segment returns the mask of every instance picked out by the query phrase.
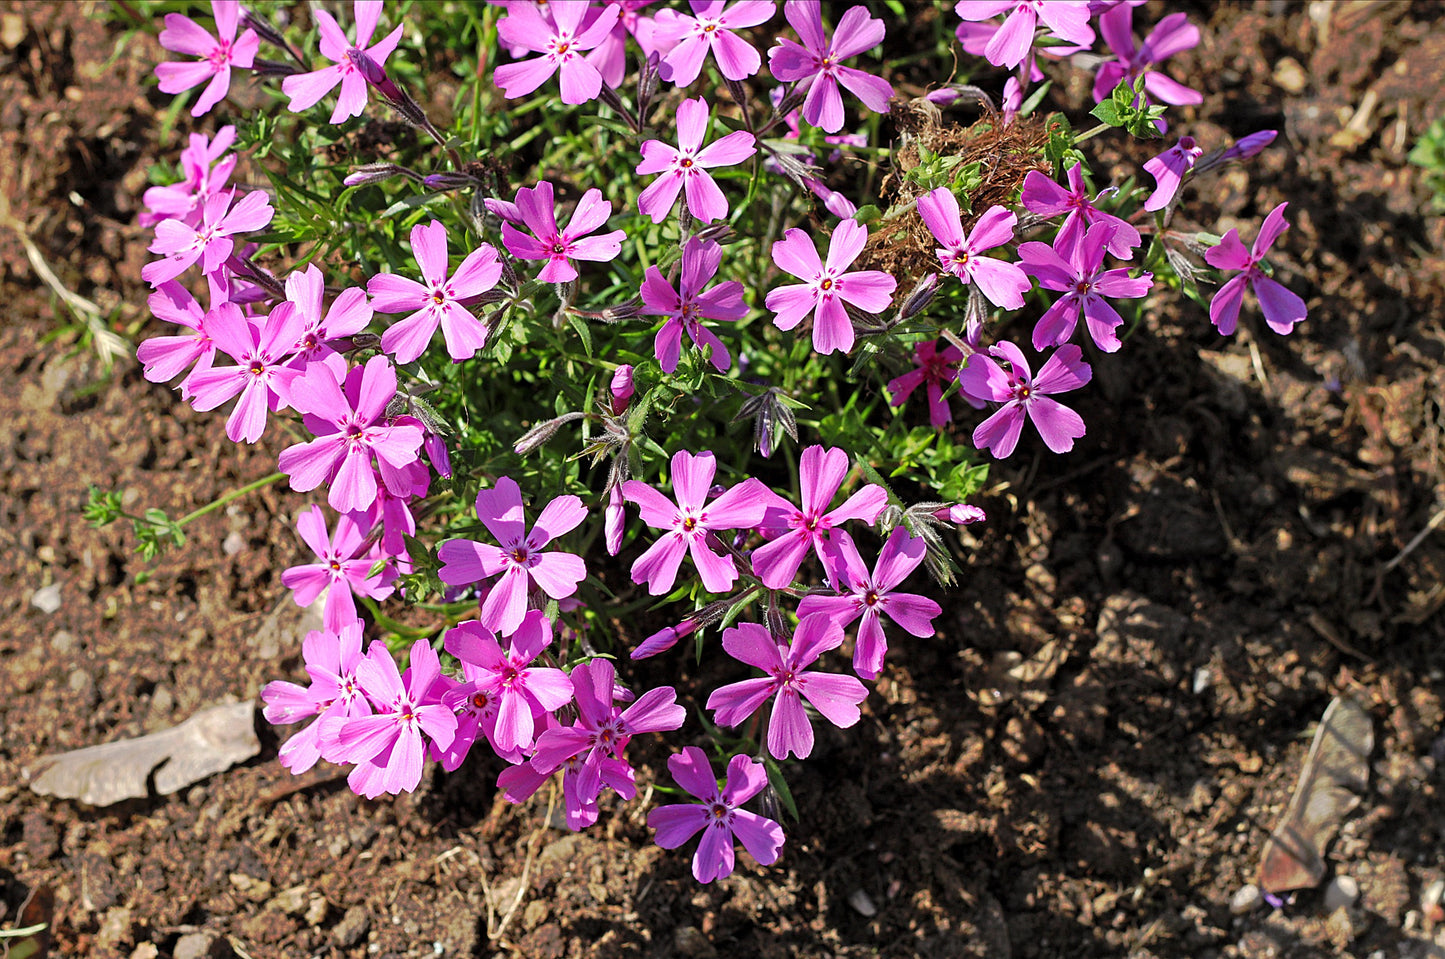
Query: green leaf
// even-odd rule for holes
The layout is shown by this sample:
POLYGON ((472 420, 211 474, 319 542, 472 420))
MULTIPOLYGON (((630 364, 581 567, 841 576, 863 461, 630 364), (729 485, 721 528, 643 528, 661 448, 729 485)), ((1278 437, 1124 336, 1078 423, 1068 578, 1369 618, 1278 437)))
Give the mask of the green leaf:
POLYGON ((794 821, 800 820, 796 805, 779 764, 769 755, 764 754, 763 759, 769 782, 776 792, 785 809, 794 821))

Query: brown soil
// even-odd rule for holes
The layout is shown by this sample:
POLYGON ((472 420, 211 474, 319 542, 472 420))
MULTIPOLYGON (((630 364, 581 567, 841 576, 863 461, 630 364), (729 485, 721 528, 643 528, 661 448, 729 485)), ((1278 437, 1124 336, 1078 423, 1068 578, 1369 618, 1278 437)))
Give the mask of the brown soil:
MULTIPOLYGON (((417 794, 366 803, 328 766, 297 781, 276 764, 273 732, 258 759, 173 795, 100 810, 33 795, 21 773, 37 756, 175 725, 208 703, 252 697, 269 678, 299 678, 299 618, 278 578, 301 552, 287 532, 300 499, 271 487, 193 525, 189 544, 147 567, 124 529, 91 530, 78 516, 89 484, 123 491, 128 505, 182 513, 274 468, 275 443, 241 449, 126 362, 107 375, 35 272, 13 230, 1 227, 0 433, 0 929, 13 927, 28 892, 53 895, 53 956, 959 956, 1426 956, 1445 948, 1419 898, 1445 871, 1442 704, 1445 687, 1445 546, 1437 532, 1388 566, 1439 511, 1445 383, 1443 229, 1406 151, 1444 110, 1439 4, 1270 4, 1196 9, 1206 40, 1180 64, 1228 128, 1189 124, 1206 145, 1267 126, 1285 131, 1248 171, 1233 169, 1197 187, 1219 233, 1288 200, 1291 223, 1274 263, 1310 304, 1310 319, 1286 339, 1257 325, 1226 341, 1188 301, 1161 303, 1079 403, 1091 433, 1067 460, 1016 458, 995 473, 1010 489, 985 503, 991 521, 965 537, 970 563, 933 641, 900 636, 857 728, 822 738, 814 758, 790 769, 801 814, 778 866, 761 870, 743 855, 733 877, 704 888, 690 880, 688 858, 652 846, 643 795, 580 836, 546 825, 548 793, 517 809, 494 795, 495 766, 476 761, 450 777, 431 770, 417 794), (1311 726, 1335 694, 1354 695, 1375 719, 1372 788, 1328 852, 1329 869, 1359 882, 1358 905, 1329 916, 1317 891, 1236 917, 1230 899, 1255 876, 1262 844, 1301 770, 1311 726), (48 614, 31 600, 56 585, 63 604, 48 614)), ((145 75, 158 50, 140 34, 110 62, 118 33, 85 6, 0 4, 0 165, 11 210, 65 286, 118 313, 117 330, 145 337, 142 232, 133 226, 147 165, 175 152, 145 75)), ((663 772, 654 752, 640 774, 645 784, 663 772)))

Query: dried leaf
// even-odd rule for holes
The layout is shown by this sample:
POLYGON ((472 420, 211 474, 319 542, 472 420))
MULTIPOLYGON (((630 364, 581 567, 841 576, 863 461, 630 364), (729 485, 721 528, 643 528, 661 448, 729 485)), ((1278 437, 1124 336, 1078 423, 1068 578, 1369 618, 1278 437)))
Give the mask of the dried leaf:
POLYGON ((254 727, 255 702, 245 702, 212 707, 169 729, 133 739, 122 740, 40 758, 24 772, 32 790, 38 794, 76 799, 93 806, 108 806, 127 799, 148 797, 148 781, 154 773, 155 792, 164 796, 254 757, 261 749, 254 727))
POLYGON ((1355 808, 1368 784, 1368 758, 1374 746, 1371 720, 1367 712, 1351 699, 1336 697, 1327 708, 1317 730, 1295 792, 1286 813, 1265 844, 1257 883, 1264 892, 1275 894, 1318 885, 1327 871, 1322 855, 1347 814, 1355 808))

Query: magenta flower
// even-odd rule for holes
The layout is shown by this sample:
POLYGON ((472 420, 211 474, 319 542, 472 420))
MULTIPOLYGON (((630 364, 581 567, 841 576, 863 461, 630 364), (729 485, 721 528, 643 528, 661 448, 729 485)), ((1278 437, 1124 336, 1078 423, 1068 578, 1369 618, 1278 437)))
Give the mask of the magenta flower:
POLYGON ((154 240, 148 248, 151 253, 163 254, 163 259, 151 262, 142 267, 142 278, 153 286, 174 279, 199 260, 205 275, 217 273, 234 249, 233 235, 260 229, 270 223, 274 212, 264 191, 256 190, 249 193, 232 207, 233 191, 214 194, 206 200, 200 222, 195 227, 180 219, 165 219, 156 224, 154 240))
POLYGON ((317 761, 335 750, 335 743, 327 741, 322 733, 335 729, 333 723, 322 721, 370 714, 371 708, 356 679, 356 670, 362 660, 362 624, 354 620, 336 632, 312 630, 304 639, 302 653, 310 684, 306 687, 284 681, 271 681, 262 688, 260 697, 265 706, 262 715, 272 725, 291 724, 313 716, 319 719, 289 737, 279 750, 278 761, 296 776, 313 767, 317 761))
POLYGON ((555 73, 560 73, 561 99, 564 104, 581 104, 598 97, 603 80, 599 70, 583 56, 583 52, 603 44, 619 18, 619 8, 610 4, 586 29, 578 30, 591 4, 579 2, 561 2, 547 5, 554 22, 549 23, 532 4, 512 4, 508 6, 508 15, 498 23, 498 36, 511 47, 543 54, 540 58, 498 66, 494 72, 494 81, 508 99, 520 97, 537 89, 555 73))
POLYGON ((725 8, 725 0, 691 0, 692 16, 665 9, 659 11, 654 19, 653 43, 666 51, 658 66, 660 78, 682 87, 692 84, 700 74, 707 53, 711 51, 723 76, 729 80, 740 81, 755 75, 762 65, 758 50, 732 31, 759 25, 771 19, 776 9, 772 0, 740 0, 725 8))
MULTIPOLYGON (((1131 259, 1135 248, 1142 242, 1138 230, 1121 218, 1095 208, 1084 181, 1081 162, 1076 162, 1067 173, 1069 185, 1067 190, 1038 170, 1030 171, 1025 178, 1021 196, 1021 204, 1029 212, 1046 217, 1067 213, 1055 241, 1061 248, 1076 242, 1090 226, 1100 222, 1111 223, 1115 228, 1107 250, 1119 259, 1131 259)), ((1112 188, 1100 194, 1111 192, 1112 188)))
POLYGON ((677 704, 675 688, 666 685, 646 691, 624 709, 616 705, 615 668, 610 660, 594 659, 572 669, 570 687, 576 698, 577 721, 569 726, 555 726, 540 734, 530 764, 535 773, 548 775, 581 755, 575 766, 574 797, 568 801, 568 821, 575 829, 573 810, 594 809, 604 783, 625 799, 635 797, 634 772, 622 755, 633 736, 679 729, 687 717, 685 708, 677 704))
POLYGON ((942 267, 965 283, 973 283, 989 301, 1005 309, 1019 309, 1024 305, 1023 295, 1033 284, 1017 264, 979 255, 984 251, 996 248, 1012 240, 1016 214, 998 205, 989 208, 978 220, 966 240, 963 234, 960 209, 957 200, 947 187, 940 187, 919 198, 917 204, 919 213, 928 229, 944 247, 936 250, 942 267))
POLYGON ((240 398, 227 421, 226 434, 233 442, 255 443, 264 432, 268 412, 284 408, 288 403, 289 386, 298 372, 285 365, 303 324, 292 303, 282 302, 275 307, 260 326, 248 320, 234 303, 226 302, 218 305, 206 318, 206 329, 217 349, 231 357, 237 365, 194 371, 189 378, 193 408, 199 411, 211 410, 239 394, 240 398))
POLYGON ((323 591, 327 592, 323 614, 323 626, 334 634, 357 619, 353 593, 380 600, 392 595, 396 572, 388 567, 373 574, 371 570, 381 555, 376 547, 366 548, 366 529, 359 527, 354 514, 340 514, 333 537, 328 534, 323 512, 319 506, 312 505, 297 519, 296 527, 302 539, 320 561, 291 567, 282 572, 282 584, 293 591, 293 598, 300 607, 310 606, 323 591))
POLYGON ((804 449, 798 465, 802 502, 801 510, 771 492, 769 511, 762 524, 779 535, 769 542, 752 553, 753 572, 771 590, 790 585, 810 547, 819 557, 832 580, 835 559, 829 553, 832 530, 847 520, 859 518, 872 525, 887 504, 887 492, 878 484, 869 484, 853 494, 833 511, 825 512, 846 476, 849 468, 848 454, 840 448, 824 449, 820 444, 804 449))
POLYGON ((1078 389, 1091 379, 1092 369, 1082 361, 1082 349, 1073 343, 1059 347, 1034 378, 1021 351, 1011 342, 1000 342, 991 349, 992 356, 982 352, 973 354, 960 374, 960 383, 963 390, 976 397, 1006 404, 975 429, 972 440, 976 448, 990 450, 995 457, 1005 458, 1015 450, 1026 417, 1035 425, 1048 448, 1057 454, 1072 450, 1074 440, 1085 435, 1085 424, 1078 414, 1047 395, 1078 389), (1006 360, 1012 369, 1005 371, 995 357, 1006 360))
POLYGON ((689 745, 680 753, 669 758, 668 765, 675 781, 690 794, 702 800, 702 804, 671 804, 655 808, 648 814, 648 825, 656 830, 656 843, 664 849, 676 849, 701 830, 703 834, 693 858, 693 876, 703 884, 730 875, 735 865, 734 837, 741 841, 750 855, 761 865, 770 865, 777 861, 786 838, 778 822, 740 808, 768 784, 764 765, 743 755, 734 756, 728 765, 725 787, 719 791, 711 766, 702 749, 689 745))
POLYGON ((373 641, 357 670, 357 681, 378 711, 373 714, 348 718, 337 730, 337 745, 357 767, 347 779, 353 790, 370 799, 384 793, 397 794, 414 790, 420 782, 423 766, 423 732, 444 749, 455 735, 456 718, 452 711, 429 695, 440 676, 439 657, 424 638, 413 643, 407 675, 404 681, 384 643, 373 641))
POLYGON ((806 699, 815 710, 834 725, 847 729, 860 719, 859 705, 867 698, 867 688, 854 676, 805 670, 825 651, 837 648, 844 640, 842 628, 829 614, 821 613, 802 618, 788 645, 777 642, 761 624, 744 623, 723 631, 723 647, 730 656, 770 674, 764 678, 749 679, 719 688, 710 695, 705 708, 715 711, 716 724, 735 728, 754 713, 771 697, 774 701, 767 732, 768 751, 777 760, 785 759, 791 752, 803 760, 810 755, 815 737, 802 701, 806 699))
POLYGON ((895 589, 924 561, 925 540, 911 537, 900 525, 892 531, 879 556, 872 573, 868 572, 850 536, 839 536, 836 544, 843 563, 838 585, 840 596, 807 595, 799 603, 798 615, 801 620, 814 613, 823 613, 832 617, 842 628, 861 618, 853 660, 854 669, 863 679, 876 680, 888 649, 881 617, 886 616, 914 637, 927 638, 934 634, 932 619, 941 614, 941 607, 932 600, 920 595, 899 592, 895 589))
POLYGON ((848 352, 856 341, 853 325, 843 304, 847 302, 869 312, 881 312, 887 308, 897 284, 896 278, 876 270, 843 272, 862 252, 868 237, 868 229, 852 220, 844 220, 833 230, 825 265, 820 259, 813 243, 801 229, 791 228, 772 247, 772 260, 781 269, 806 281, 802 284, 788 285, 772 289, 765 298, 765 307, 775 312, 774 324, 784 331, 792 330, 811 312, 815 312, 812 337, 815 351, 825 354, 835 351, 848 352))
POLYGON ((577 279, 578 273, 571 259, 604 262, 609 261, 618 255, 625 233, 620 229, 596 236, 587 235, 601 227, 611 213, 611 203, 602 199, 602 192, 596 188, 589 189, 577 203, 567 229, 561 232, 556 224, 552 183, 543 180, 534 187, 518 189, 516 197, 517 216, 534 235, 529 236, 504 219, 502 233, 504 247, 520 259, 547 261, 537 277, 542 282, 556 283, 577 279))
POLYGON ((639 211, 659 224, 667 217, 680 191, 685 189, 687 208, 702 224, 725 218, 728 213, 728 202, 706 169, 738 164, 756 152, 754 136, 746 131, 733 131, 704 148, 700 147, 710 125, 709 106, 703 97, 693 100, 684 100, 677 108, 678 149, 657 140, 646 140, 641 147, 643 160, 635 170, 640 175, 663 174, 642 191, 638 201, 639 211))
POLYGON ((173 13, 165 15, 165 27, 159 35, 160 45, 167 50, 201 58, 200 62, 162 62, 154 69, 163 93, 177 94, 210 80, 193 106, 191 116, 199 118, 227 95, 231 77, 231 67, 250 68, 259 48, 259 37, 249 28, 237 38, 241 5, 239 0, 211 0, 216 32, 215 37, 188 17, 173 13))
MULTIPOLYGON (((629 34, 636 38, 644 59, 653 51, 653 18, 641 15, 640 11, 654 0, 603 0, 607 4, 618 8, 618 17, 605 38, 587 54, 586 58, 599 72, 605 85, 614 89, 621 85, 625 75, 627 54, 626 40, 629 34)), ((602 13, 601 7, 592 7, 587 15, 594 19, 602 13)), ((591 21, 584 18, 584 29, 591 26, 591 21)))
POLYGON ((180 165, 185 177, 179 183, 148 188, 143 195, 143 203, 149 210, 138 218, 141 226, 152 226, 164 219, 175 218, 193 225, 199 222, 204 203, 214 194, 223 190, 239 158, 234 155, 224 155, 236 138, 235 126, 228 125, 219 129, 213 140, 200 133, 190 133, 188 148, 181 153, 180 165))
POLYGON ((918 368, 895 378, 886 385, 892 397, 890 405, 896 407, 901 406, 918 386, 925 385, 931 425, 938 429, 951 422, 951 412, 942 392, 957 378, 958 369, 963 360, 963 353, 956 347, 946 344, 941 351, 935 341, 919 341, 915 346, 915 360, 918 368))
POLYGON ((1153 212, 1164 209, 1174 197, 1183 181, 1183 177, 1190 171, 1203 152, 1193 137, 1183 135, 1175 145, 1159 155, 1145 162, 1143 168, 1156 179, 1156 188, 1142 205, 1146 211, 1153 212))
POLYGON ((1200 40, 1199 28, 1188 22, 1187 14, 1180 12, 1163 17, 1140 46, 1135 46, 1132 31, 1133 7, 1128 4, 1120 4, 1099 16, 1099 30, 1109 47, 1118 59, 1100 64, 1093 86, 1093 94, 1097 103, 1108 98, 1121 81, 1128 80, 1131 86, 1142 75, 1147 94, 1154 100, 1171 105, 1196 105, 1202 103, 1202 94, 1152 68, 1172 56, 1197 46, 1200 40))
POLYGON ((1081 310, 1091 338, 1102 352, 1116 352, 1121 346, 1116 331, 1123 321, 1118 311, 1103 298, 1137 298, 1145 296, 1152 286, 1152 274, 1146 271, 1134 279, 1126 268, 1103 270, 1103 260, 1116 228, 1112 223, 1101 221, 1074 243, 1066 245, 1057 238, 1054 246, 1037 241, 1020 244, 1019 252, 1024 270, 1038 278, 1043 288, 1066 293, 1053 303, 1036 324, 1033 333, 1033 346, 1038 351, 1065 343, 1072 337, 1081 310))
POLYGON ((347 288, 337 295, 329 310, 324 308, 325 285, 321 272, 313 263, 302 270, 293 272, 286 279, 285 288, 288 302, 292 302, 305 325, 289 365, 301 371, 316 362, 327 361, 340 379, 346 375, 346 360, 328 342, 350 336, 365 329, 371 321, 374 312, 367 299, 366 291, 358 287, 347 288))
POLYGON ((353 367, 340 384, 329 364, 316 364, 291 383, 290 404, 304 414, 303 423, 316 439, 288 447, 279 454, 279 469, 289 476, 292 490, 307 492, 329 481, 328 503, 341 513, 367 509, 378 496, 374 465, 392 496, 409 496, 413 485, 406 470, 418 460, 423 431, 418 426, 390 424, 384 411, 396 392, 396 371, 385 356, 377 354, 362 367, 353 367))
POLYGON ((959 0, 955 7, 956 13, 966 21, 982 21, 1001 14, 1009 14, 1001 27, 988 42, 983 54, 991 64, 1012 69, 1024 61, 1032 47, 1038 22, 1041 18, 1053 35, 1071 43, 1088 46, 1094 42, 1094 32, 1088 24, 1089 14, 1088 3, 1084 0, 959 0))
POLYGON ((620 415, 626 410, 635 391, 634 367, 630 364, 621 364, 614 371, 609 383, 609 394, 611 398, 611 409, 614 416, 620 415))
POLYGON ((496 705, 494 740, 500 753, 529 749, 533 742, 536 718, 565 706, 573 697, 572 684, 566 673, 556 668, 530 665, 553 642, 552 625, 541 610, 529 610, 510 639, 509 649, 503 650, 494 634, 478 622, 462 623, 448 632, 445 641, 447 651, 472 668, 464 676, 478 690, 494 698, 496 705))
POLYGON ((717 370, 724 372, 731 367, 731 354, 716 335, 702 325, 701 320, 739 321, 746 317, 748 309, 743 300, 743 286, 738 280, 727 281, 705 288, 718 271, 722 255, 722 247, 714 241, 689 238, 683 250, 679 293, 655 265, 647 269, 640 291, 643 304, 640 315, 659 315, 668 317, 656 335, 654 345, 655 354, 663 373, 674 374, 680 358, 682 332, 686 331, 693 344, 704 351, 717 370))
POLYGON ((1288 335, 1296 323, 1306 318, 1307 310, 1304 300, 1268 276, 1260 269, 1259 264, 1275 241, 1289 225, 1283 218, 1287 203, 1281 203, 1267 215, 1251 249, 1246 252, 1236 228, 1226 233, 1219 244, 1205 252, 1205 260, 1216 269, 1243 271, 1225 283, 1213 297, 1210 307, 1211 320, 1222 335, 1230 335, 1235 331, 1245 286, 1253 290, 1258 299, 1267 324, 1278 334, 1288 335))
POLYGON ((495 546, 458 538, 442 543, 437 553, 443 564, 437 575, 449 585, 465 585, 502 573, 500 581, 492 587, 481 607, 481 625, 503 635, 510 635, 521 625, 527 608, 529 584, 534 584, 555 600, 572 595, 586 574, 584 561, 577 555, 555 551, 543 552, 543 548, 553 539, 572 530, 586 518, 586 509, 575 495, 556 496, 543 510, 530 533, 526 530, 520 488, 515 481, 505 476, 498 478, 494 488, 480 490, 475 501, 478 516, 501 545, 495 546))
POLYGON ((675 504, 657 491, 636 479, 622 483, 623 499, 639 505, 641 518, 650 527, 669 530, 634 562, 631 573, 633 583, 647 583, 650 595, 661 595, 671 590, 684 555, 689 552, 707 591, 719 593, 730 589, 738 574, 733 559, 707 545, 709 531, 749 529, 760 523, 772 495, 759 480, 749 478, 706 503, 717 466, 711 451, 694 455, 680 450, 671 459, 671 478, 677 500, 675 504))
POLYGON ((824 31, 819 0, 793 0, 784 4, 784 16, 802 41, 802 45, 782 37, 769 52, 769 68, 779 81, 798 84, 797 89, 808 91, 802 109, 805 121, 831 134, 842 128, 844 117, 839 84, 856 95, 871 111, 887 114, 893 91, 889 82, 857 69, 841 66, 842 61, 878 46, 886 35, 883 21, 869 15, 865 7, 856 5, 844 13, 830 42, 824 31))
POLYGON ((448 276, 448 240, 446 227, 434 219, 429 225, 415 224, 409 237, 425 283, 387 273, 372 276, 367 286, 375 311, 386 313, 416 311, 388 328, 381 337, 382 350, 395 354, 398 363, 410 363, 422 355, 440 324, 450 357, 457 362, 472 357, 485 346, 489 328, 459 302, 492 290, 500 277, 502 267, 495 248, 486 243, 466 256, 455 272, 448 276))
POLYGON ((636 660, 653 657, 671 648, 680 640, 696 631, 697 621, 689 618, 673 626, 667 627, 648 636, 630 653, 630 658, 636 660))
MULTIPOLYGON (((149 338, 137 345, 137 358, 143 365, 143 374, 148 381, 163 384, 193 366, 195 372, 210 368, 217 347, 205 330, 205 313, 190 292, 175 281, 165 281, 148 297, 148 307, 156 318, 179 325, 191 332, 149 338)), ((181 397, 187 400, 191 398, 190 376, 180 383, 181 397)), ((221 302, 216 285, 211 283, 212 302, 221 302)))
POLYGON ((367 103, 367 82, 350 54, 354 51, 366 55, 380 67, 395 49, 402 35, 403 27, 399 25, 383 39, 372 46, 371 41, 383 8, 382 0, 354 0, 354 15, 356 23, 356 43, 350 43, 332 15, 321 9, 315 9, 314 14, 320 34, 320 52, 334 64, 318 70, 286 77, 282 83, 282 92, 291 98, 288 108, 293 112, 300 112, 313 106, 340 83, 341 91, 330 119, 331 124, 338 124, 348 118, 361 115, 367 103))

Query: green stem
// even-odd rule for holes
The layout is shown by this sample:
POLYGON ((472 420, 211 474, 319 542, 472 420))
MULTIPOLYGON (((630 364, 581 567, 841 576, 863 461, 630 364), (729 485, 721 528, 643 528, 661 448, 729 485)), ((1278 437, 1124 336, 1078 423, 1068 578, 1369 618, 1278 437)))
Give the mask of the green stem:
POLYGON ((1076 136, 1073 141, 1076 146, 1108 130, 1113 129, 1112 125, 1105 123, 1100 123, 1099 125, 1083 133, 1076 136))
POLYGON ((287 475, 280 472, 276 472, 239 488, 230 491, 211 502, 197 509, 176 521, 175 527, 182 527, 230 502, 255 490, 276 483, 287 475))

